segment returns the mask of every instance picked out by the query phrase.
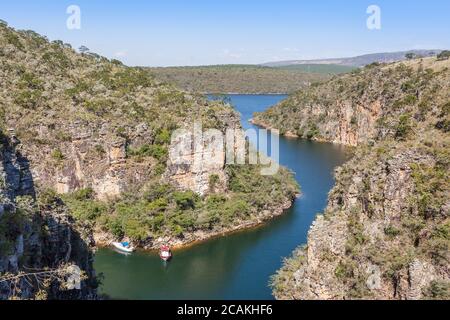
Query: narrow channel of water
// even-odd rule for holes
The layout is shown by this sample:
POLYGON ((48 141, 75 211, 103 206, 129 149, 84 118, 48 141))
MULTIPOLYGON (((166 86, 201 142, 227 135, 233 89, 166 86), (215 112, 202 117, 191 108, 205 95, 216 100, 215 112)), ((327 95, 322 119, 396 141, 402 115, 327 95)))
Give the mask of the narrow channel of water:
MULTIPOLYGON (((274 299, 268 284, 271 276, 280 268, 283 258, 289 256, 295 248, 306 242, 307 233, 317 213, 322 212, 326 204, 327 196, 334 183, 333 176, 333 169, 345 162, 349 155, 345 147, 329 144, 290 139, 280 137, 280 163, 294 171, 302 189, 302 197, 281 217, 259 228, 211 240, 193 247, 175 252, 173 260, 167 264, 163 263, 157 255, 139 252, 128 257, 109 249, 102 249, 97 252, 95 259, 95 267, 98 273, 103 273, 104 277, 101 291, 112 298, 125 299, 274 299)), ((275 95, 230 95, 231 102, 242 115, 242 123, 245 129, 253 127, 248 121, 256 111, 262 111, 284 99, 287 96, 275 95)))

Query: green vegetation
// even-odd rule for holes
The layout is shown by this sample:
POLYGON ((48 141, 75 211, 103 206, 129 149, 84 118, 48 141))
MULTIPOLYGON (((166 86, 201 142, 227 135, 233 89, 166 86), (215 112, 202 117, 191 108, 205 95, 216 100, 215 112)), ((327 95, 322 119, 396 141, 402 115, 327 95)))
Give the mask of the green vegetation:
POLYGON ((438 53, 437 57, 440 61, 441 60, 448 60, 450 57, 450 51, 446 50, 442 51, 439 55, 438 53))
POLYGON ((314 66, 311 70, 293 69, 273 68, 254 65, 219 65, 217 66, 181 67, 157 68, 151 68, 147 70, 160 81, 175 83, 181 88, 188 91, 214 94, 219 93, 243 93, 247 94, 266 93, 290 93, 300 89, 311 83, 328 79, 330 75, 337 73, 337 70, 328 69, 329 73, 323 68, 314 66))
MULTIPOLYGON (((264 124, 279 130, 282 134, 293 133, 305 139, 337 141, 341 139, 339 125, 339 111, 344 105, 353 107, 363 103, 366 107, 380 104, 384 107, 381 114, 371 119, 364 119, 360 114, 362 110, 353 110, 354 114, 348 121, 352 131, 356 132, 360 121, 378 122, 378 129, 388 131, 388 135, 404 141, 406 136, 414 132, 417 120, 423 121, 432 110, 433 100, 441 104, 446 100, 442 95, 442 82, 448 69, 443 64, 437 65, 436 58, 428 58, 421 60, 412 60, 407 62, 390 65, 375 63, 354 71, 350 74, 344 74, 322 83, 313 84, 310 88, 296 92, 287 99, 262 113, 256 113, 254 117, 255 122, 264 124), (391 123, 384 122, 388 116, 391 123), (435 97, 437 91, 441 93, 439 97, 435 97)), ((448 119, 446 115, 442 114, 440 121, 435 123, 436 127, 442 130, 447 130, 448 119)), ((363 136, 370 133, 362 132, 363 136)))
POLYGON ((134 149, 130 147, 128 147, 127 151, 127 155, 131 157, 136 157, 140 159, 144 157, 151 157, 155 158, 161 162, 161 163, 165 164, 167 160, 167 156, 168 152, 167 150, 167 146, 161 145, 150 145, 146 144, 136 149, 134 149))
POLYGON ((16 197, 16 207, 8 206, 0 217, 0 256, 5 256, 12 253, 18 236, 25 233, 25 227, 31 225, 32 220, 35 215, 36 211, 33 200, 30 196, 20 196, 16 197))
POLYGON ((429 287, 425 290, 424 289, 424 294, 426 298, 434 300, 449 300, 450 298, 450 285, 449 281, 432 281, 432 282, 429 287))
MULTIPOLYGON (((73 216, 78 220, 103 229, 120 238, 126 236, 135 241, 144 241, 161 236, 181 237, 185 234, 198 230, 210 231, 238 225, 245 220, 250 220, 257 217, 261 210, 274 210, 270 203, 281 203, 292 200, 299 191, 298 187, 290 173, 283 169, 276 176, 262 177, 257 174, 258 167, 232 166, 227 168, 230 179, 229 187, 232 192, 226 196, 213 193, 204 197, 199 196, 191 191, 180 192, 175 190, 171 185, 162 184, 156 180, 150 184, 138 194, 126 194, 118 200, 110 202, 102 202, 95 200, 93 191, 89 189, 81 190, 63 197, 73 216)), ((216 181, 213 175, 211 181, 216 181)))
POLYGON ((285 70, 293 70, 300 71, 308 73, 313 73, 331 75, 335 75, 350 72, 358 68, 356 67, 339 65, 331 64, 299 64, 297 65, 293 65, 277 67, 274 68, 285 70))
POLYGON ((53 159, 57 160, 55 161, 60 161, 64 160, 64 156, 61 150, 57 149, 55 149, 52 153, 51 155, 53 159))

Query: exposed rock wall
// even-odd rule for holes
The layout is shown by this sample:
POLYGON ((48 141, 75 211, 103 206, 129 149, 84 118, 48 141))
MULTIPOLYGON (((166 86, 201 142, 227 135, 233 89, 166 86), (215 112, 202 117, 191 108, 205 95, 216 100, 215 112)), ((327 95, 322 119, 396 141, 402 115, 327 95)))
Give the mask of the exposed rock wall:
POLYGON ((308 234, 308 243, 306 247, 297 251, 292 259, 299 264, 287 263, 278 276, 279 286, 286 288, 276 290, 277 297, 281 299, 344 299, 359 298, 382 299, 420 299, 429 298, 429 288, 438 282, 444 287, 449 284, 450 274, 447 261, 449 257, 448 246, 441 249, 433 248, 433 241, 438 241, 431 234, 445 224, 445 218, 448 214, 448 199, 438 208, 439 212, 433 222, 425 222, 421 217, 417 207, 411 206, 411 195, 415 187, 412 175, 411 164, 416 164, 426 167, 434 167, 433 159, 416 151, 400 153, 391 159, 381 162, 376 162, 372 168, 359 172, 355 169, 353 176, 344 171, 355 165, 357 160, 353 160, 337 172, 338 185, 332 190, 326 213, 315 221, 308 234), (441 261, 437 263, 435 255, 443 255, 441 261), (412 225, 419 225, 419 230, 411 231, 412 225), (411 236, 410 232, 418 232, 417 236, 411 236), (423 223, 429 224, 425 229, 423 223))
MULTIPOLYGON (((32 166, 32 170, 37 184, 51 188, 62 194, 68 193, 85 188, 93 188, 99 199, 105 200, 116 198, 123 192, 128 191, 130 187, 142 185, 147 179, 156 161, 148 159, 136 162, 131 159, 127 159, 126 148, 143 142, 152 143, 151 131, 143 125, 139 125, 134 128, 129 128, 130 141, 114 134, 118 127, 112 126, 105 122, 93 123, 74 121, 63 125, 58 129, 69 137, 66 141, 59 141, 58 146, 25 144, 22 151, 29 156, 32 166)), ((38 139, 47 140, 52 140, 56 132, 49 130, 47 126, 41 126, 38 139)))
POLYGON ((57 270, 66 265, 75 265, 82 270, 86 277, 81 284, 80 290, 60 290, 60 281, 50 281, 45 292, 47 299, 96 299, 95 273, 92 265, 93 259, 88 236, 82 236, 79 231, 75 230, 75 223, 70 217, 63 203, 55 202, 51 204, 37 206, 33 177, 29 168, 29 162, 17 149, 5 141, 0 147, 0 179, 2 183, 0 189, 0 299, 18 298, 25 299, 34 299, 45 286, 44 282, 51 279, 41 276, 39 282, 35 276, 23 277, 13 284, 1 276, 7 277, 21 273, 31 273, 57 270))

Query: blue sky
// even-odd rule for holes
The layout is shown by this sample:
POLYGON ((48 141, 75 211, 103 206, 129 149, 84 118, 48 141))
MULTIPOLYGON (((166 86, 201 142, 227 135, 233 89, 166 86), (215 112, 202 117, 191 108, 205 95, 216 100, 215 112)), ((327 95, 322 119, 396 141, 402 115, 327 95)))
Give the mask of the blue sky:
POLYGON ((0 17, 16 29, 31 29, 47 36, 52 40, 60 39, 77 47, 84 44, 93 51, 110 58, 118 58, 129 65, 155 66, 242 63, 260 63, 277 60, 325 58, 351 56, 368 53, 417 49, 450 49, 450 0, 430 0, 426 1, 412 0, 271 0, 159 0, 115 0, 17 0, 0 2, 0 17), (66 10, 69 5, 78 5, 81 10, 81 30, 68 30, 66 26, 67 15, 66 10), (381 30, 370 30, 366 27, 367 7, 374 4, 381 8, 381 30))

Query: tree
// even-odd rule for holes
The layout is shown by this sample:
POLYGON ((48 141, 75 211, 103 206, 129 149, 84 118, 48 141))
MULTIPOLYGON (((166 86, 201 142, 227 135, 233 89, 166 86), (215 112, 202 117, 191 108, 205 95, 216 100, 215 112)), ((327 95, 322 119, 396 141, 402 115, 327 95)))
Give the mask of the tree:
POLYGON ((450 57, 450 51, 446 50, 443 51, 439 54, 437 56, 438 60, 442 61, 444 60, 448 60, 450 57))
POLYGON ((411 60, 416 58, 418 56, 414 53, 408 53, 404 56, 409 60, 411 60))
POLYGON ((79 52, 83 54, 88 52, 91 50, 85 46, 81 46, 79 49, 79 52))

